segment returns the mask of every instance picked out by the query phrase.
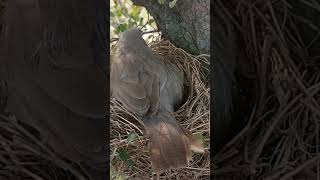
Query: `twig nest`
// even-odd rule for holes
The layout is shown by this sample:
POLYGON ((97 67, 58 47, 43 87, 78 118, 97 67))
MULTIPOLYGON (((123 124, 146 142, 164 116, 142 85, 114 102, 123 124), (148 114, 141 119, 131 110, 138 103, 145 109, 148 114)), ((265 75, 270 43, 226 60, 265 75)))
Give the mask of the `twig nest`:
MULTIPOLYGON (((180 108, 175 113, 175 117, 183 127, 190 130, 198 139, 204 143, 206 153, 194 155, 193 161, 185 168, 162 174, 161 177, 166 177, 166 179, 209 179, 209 167, 210 163, 209 150, 209 142, 210 138, 209 131, 210 102, 209 91, 209 55, 202 55, 196 56, 189 54, 183 50, 176 47, 168 41, 161 41, 159 42, 153 42, 149 45, 155 52, 161 56, 163 61, 168 61, 176 65, 184 74, 185 80, 184 101, 180 108)), ((146 144, 146 139, 144 136, 144 127, 137 117, 132 114, 123 107, 120 102, 116 101, 115 99, 111 99, 110 111, 111 119, 110 129, 111 161, 112 171, 132 179, 150 179, 152 172, 150 160, 146 144)))

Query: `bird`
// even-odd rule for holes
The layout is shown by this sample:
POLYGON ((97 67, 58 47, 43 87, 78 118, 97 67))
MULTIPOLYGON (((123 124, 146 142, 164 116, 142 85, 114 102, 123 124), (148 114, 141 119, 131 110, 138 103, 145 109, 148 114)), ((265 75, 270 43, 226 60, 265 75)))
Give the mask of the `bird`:
POLYGON ((69 1, 57 0, 30 0, 26 1, 20 0, 11 0, 6 2, 3 16, 3 24, 0 36, 0 78, 7 83, 6 89, 8 98, 7 111, 15 116, 18 120, 39 130, 48 144, 60 155, 74 162, 87 164, 91 168, 99 171, 99 176, 105 179, 107 175, 106 134, 106 127, 107 95, 106 90, 108 81, 107 74, 107 52, 106 13, 107 5, 104 0, 98 0, 93 2, 89 0, 81 1, 73 0, 69 1))
POLYGON ((183 97, 183 90, 184 78, 183 73, 178 70, 172 63, 166 62, 148 46, 142 37, 143 33, 138 27, 134 27, 125 31, 121 34, 117 43, 117 49, 114 58, 110 67, 110 79, 111 97, 121 102, 124 107, 141 119, 145 128, 146 137, 149 137, 148 148, 152 167, 155 173, 159 175, 161 173, 171 169, 176 169, 186 167, 192 158, 192 151, 201 153, 205 152, 203 146, 195 139, 190 131, 184 128, 178 123, 173 114, 176 109, 181 105, 183 97))

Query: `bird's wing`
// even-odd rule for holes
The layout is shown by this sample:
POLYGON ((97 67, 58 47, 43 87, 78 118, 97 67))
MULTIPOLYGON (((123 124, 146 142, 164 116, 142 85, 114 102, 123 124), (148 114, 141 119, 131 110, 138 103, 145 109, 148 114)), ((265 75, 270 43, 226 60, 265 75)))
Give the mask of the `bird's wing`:
POLYGON ((159 79, 157 75, 148 67, 143 64, 140 59, 130 53, 125 55, 117 56, 118 59, 113 62, 111 66, 111 87, 113 96, 121 101, 131 111, 141 116, 147 113, 152 113, 156 112, 159 106, 159 79))

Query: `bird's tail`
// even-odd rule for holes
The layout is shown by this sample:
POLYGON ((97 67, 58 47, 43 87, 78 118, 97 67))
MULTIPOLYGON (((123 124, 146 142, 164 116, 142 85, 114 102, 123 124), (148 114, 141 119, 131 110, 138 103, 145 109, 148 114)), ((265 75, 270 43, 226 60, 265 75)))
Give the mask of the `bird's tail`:
POLYGON ((189 131, 180 126, 171 113, 167 111, 160 111, 155 115, 148 117, 144 119, 146 130, 147 135, 150 139, 148 146, 151 159, 152 166, 154 171, 158 174, 167 170, 171 169, 175 169, 179 168, 186 167, 189 161, 192 160, 192 153, 191 151, 203 153, 204 151, 202 146, 193 136, 189 131))

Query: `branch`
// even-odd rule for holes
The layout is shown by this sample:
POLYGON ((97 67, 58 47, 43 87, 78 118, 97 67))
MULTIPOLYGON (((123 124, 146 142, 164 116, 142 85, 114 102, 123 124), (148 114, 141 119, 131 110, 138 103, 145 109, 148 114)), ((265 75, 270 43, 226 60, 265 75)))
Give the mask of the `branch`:
MULTIPOLYGON (((143 32, 142 31, 143 36, 145 34, 148 34, 160 32, 160 30, 156 29, 158 30, 154 30, 143 32)), ((119 38, 112 38, 110 41, 110 43, 114 42, 119 40, 119 38)))

